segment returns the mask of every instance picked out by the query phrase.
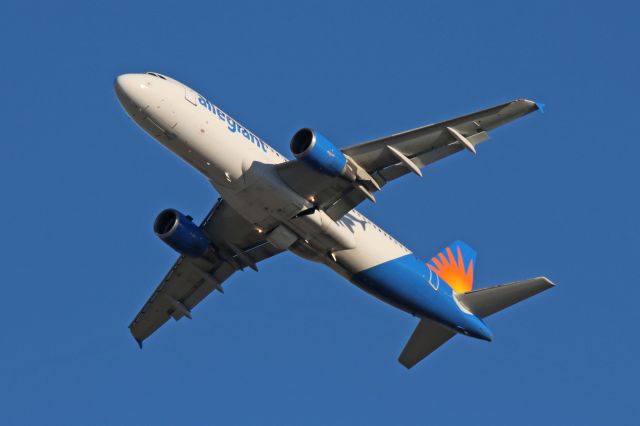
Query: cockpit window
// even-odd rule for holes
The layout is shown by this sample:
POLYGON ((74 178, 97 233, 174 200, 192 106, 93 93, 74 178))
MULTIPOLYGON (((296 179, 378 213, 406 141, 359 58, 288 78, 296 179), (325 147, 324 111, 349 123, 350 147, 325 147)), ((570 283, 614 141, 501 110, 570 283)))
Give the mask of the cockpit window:
POLYGON ((166 80, 166 78, 162 75, 155 73, 151 72, 147 72, 146 74, 154 76, 160 78, 164 80, 166 80))

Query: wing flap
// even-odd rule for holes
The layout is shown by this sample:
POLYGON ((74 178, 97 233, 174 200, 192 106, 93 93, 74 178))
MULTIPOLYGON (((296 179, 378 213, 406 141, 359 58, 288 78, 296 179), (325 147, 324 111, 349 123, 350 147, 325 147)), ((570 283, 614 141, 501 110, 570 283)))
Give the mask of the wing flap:
MULTIPOLYGON (((203 278, 201 273, 196 271, 191 259, 181 255, 174 264, 171 269, 135 318, 129 327, 134 338, 140 343, 152 334, 172 317, 177 321, 188 313, 202 300, 215 289, 203 278), (174 301, 182 305, 186 311, 177 308, 174 301)), ((229 265, 219 262, 212 274, 218 282, 222 283, 236 270, 229 265)))

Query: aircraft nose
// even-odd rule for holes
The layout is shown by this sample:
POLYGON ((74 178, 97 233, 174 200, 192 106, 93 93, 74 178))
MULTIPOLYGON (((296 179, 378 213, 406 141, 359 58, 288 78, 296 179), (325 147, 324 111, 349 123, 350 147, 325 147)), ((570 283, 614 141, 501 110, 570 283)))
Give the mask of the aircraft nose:
POLYGON ((116 94, 121 104, 130 115, 134 114, 137 109, 142 108, 149 103, 151 92, 151 83, 148 77, 143 74, 122 74, 117 77, 114 82, 114 86, 116 94))
POLYGON ((139 79, 136 74, 122 74, 117 77, 114 82, 114 87, 117 95, 121 103, 124 105, 132 102, 132 99, 135 92, 140 89, 140 83, 139 79))

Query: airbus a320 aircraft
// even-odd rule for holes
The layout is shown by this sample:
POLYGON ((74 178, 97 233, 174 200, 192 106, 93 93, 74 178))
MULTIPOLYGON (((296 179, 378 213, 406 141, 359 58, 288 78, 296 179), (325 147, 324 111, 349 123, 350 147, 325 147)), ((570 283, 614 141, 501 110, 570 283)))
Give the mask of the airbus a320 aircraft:
POLYGON ((205 176, 221 196, 199 226, 191 217, 175 209, 164 210, 155 219, 154 230, 158 237, 181 255, 128 328, 139 345, 169 319, 191 318, 191 310, 213 291, 223 292, 223 283, 235 272, 248 267, 256 271, 258 262, 288 250, 303 258, 324 264, 368 293, 420 319, 399 358, 400 363, 409 369, 458 333, 491 342, 492 335, 483 318, 553 286, 548 279, 542 277, 476 290, 472 287, 477 253, 463 241, 456 241, 425 262, 355 209, 361 202, 375 202, 375 194, 389 182, 410 173, 421 176, 421 168, 459 151, 475 152, 478 144, 488 139, 488 131, 538 109, 543 105, 527 100, 517 100, 457 118, 340 149, 315 130, 304 128, 293 134, 290 147, 295 159, 290 161, 206 98, 178 81, 163 75, 150 73, 120 75, 115 82, 115 90, 122 105, 133 120, 154 138, 205 176))

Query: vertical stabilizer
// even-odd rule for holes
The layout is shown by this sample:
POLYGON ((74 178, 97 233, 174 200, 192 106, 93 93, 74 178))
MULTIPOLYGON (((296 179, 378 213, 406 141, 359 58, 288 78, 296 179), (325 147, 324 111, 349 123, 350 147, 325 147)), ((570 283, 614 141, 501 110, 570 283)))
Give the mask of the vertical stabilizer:
POLYGON ((436 274, 440 279, 444 281, 457 293, 464 293, 473 290, 473 282, 474 270, 476 263, 477 254, 475 250, 462 241, 458 240, 448 246, 442 251, 430 259, 427 263, 428 268, 436 274))

